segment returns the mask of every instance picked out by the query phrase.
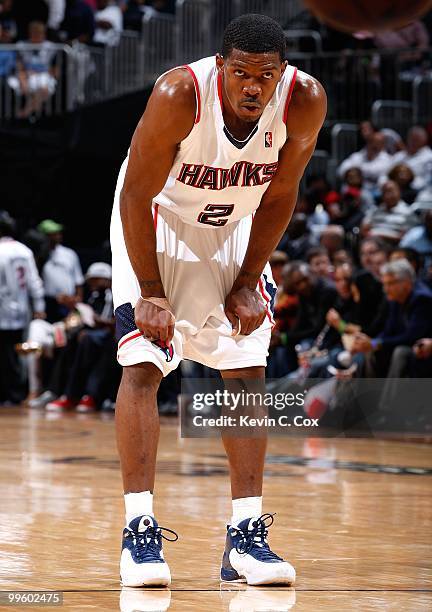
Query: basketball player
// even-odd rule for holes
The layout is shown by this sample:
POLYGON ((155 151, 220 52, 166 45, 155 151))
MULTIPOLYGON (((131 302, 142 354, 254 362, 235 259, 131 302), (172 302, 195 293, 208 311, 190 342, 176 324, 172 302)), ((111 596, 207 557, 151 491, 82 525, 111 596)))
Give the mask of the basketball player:
MULTIPOLYGON (((120 171, 112 219, 113 290, 118 338, 118 361, 124 368, 116 406, 117 439, 125 492, 126 522, 120 566, 121 579, 124 586, 169 585, 170 572, 162 552, 162 540, 169 531, 159 527, 153 513, 153 493, 159 426, 156 395, 160 381, 186 358, 220 370, 223 378, 263 379, 273 319, 271 309, 275 288, 267 261, 287 226, 295 206, 300 179, 313 152, 326 111, 326 96, 320 83, 286 63, 284 32, 275 21, 263 15, 244 15, 231 22, 224 33, 222 53, 170 71, 158 80, 133 137, 130 152, 120 171)), ((244 579, 250 584, 295 583, 295 569, 270 549, 266 537, 273 516, 262 514, 262 486, 266 438, 223 438, 230 468, 233 512, 228 527, 220 578, 230 581, 244 579)))

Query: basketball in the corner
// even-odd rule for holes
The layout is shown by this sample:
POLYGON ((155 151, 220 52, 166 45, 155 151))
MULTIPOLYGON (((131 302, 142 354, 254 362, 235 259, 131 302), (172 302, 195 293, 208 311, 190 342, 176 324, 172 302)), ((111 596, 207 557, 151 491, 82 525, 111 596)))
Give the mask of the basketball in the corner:
POLYGON ((339 30, 353 32, 361 30, 366 30, 375 32, 400 28, 425 14, 432 6, 432 0, 304 0, 304 3, 319 20, 334 28, 339 30))

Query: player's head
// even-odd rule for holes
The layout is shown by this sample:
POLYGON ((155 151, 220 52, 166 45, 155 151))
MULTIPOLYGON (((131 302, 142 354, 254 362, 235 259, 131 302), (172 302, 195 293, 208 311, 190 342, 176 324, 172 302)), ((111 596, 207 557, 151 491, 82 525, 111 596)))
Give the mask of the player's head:
POLYGON ((15 222, 9 213, 5 210, 0 210, 0 237, 8 236, 12 236, 15 231, 15 222))
POLYGON ((273 95, 277 85, 286 67, 285 54, 285 38, 281 26, 274 20, 264 15, 254 14, 247 14, 234 19, 227 27, 224 33, 221 54, 217 54, 217 67, 222 76, 223 87, 226 100, 234 112, 241 120, 249 122, 257 121, 273 95))

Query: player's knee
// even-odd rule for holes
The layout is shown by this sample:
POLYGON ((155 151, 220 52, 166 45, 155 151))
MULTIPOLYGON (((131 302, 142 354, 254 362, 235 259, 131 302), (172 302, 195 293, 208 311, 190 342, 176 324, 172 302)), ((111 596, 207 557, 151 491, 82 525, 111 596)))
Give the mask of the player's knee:
POLYGON ((143 363, 135 365, 123 367, 122 379, 122 383, 126 385, 131 392, 135 391, 139 393, 150 391, 157 392, 162 378, 162 373, 153 363, 143 363))

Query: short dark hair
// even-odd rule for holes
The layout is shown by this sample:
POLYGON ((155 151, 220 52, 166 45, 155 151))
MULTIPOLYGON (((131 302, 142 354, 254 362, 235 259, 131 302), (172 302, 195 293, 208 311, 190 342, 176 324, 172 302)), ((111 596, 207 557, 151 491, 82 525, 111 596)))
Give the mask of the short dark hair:
POLYGON ((222 47, 222 56, 227 57, 234 48, 244 52, 255 53, 277 52, 280 56, 281 62, 285 60, 286 48, 285 36, 282 27, 274 20, 266 15, 256 14, 246 14, 238 17, 229 23, 224 32, 222 47))
POLYGON ((311 263, 312 259, 318 256, 328 256, 328 251, 325 247, 319 246, 315 247, 313 247, 309 249, 306 253, 306 259, 307 263, 311 263))

